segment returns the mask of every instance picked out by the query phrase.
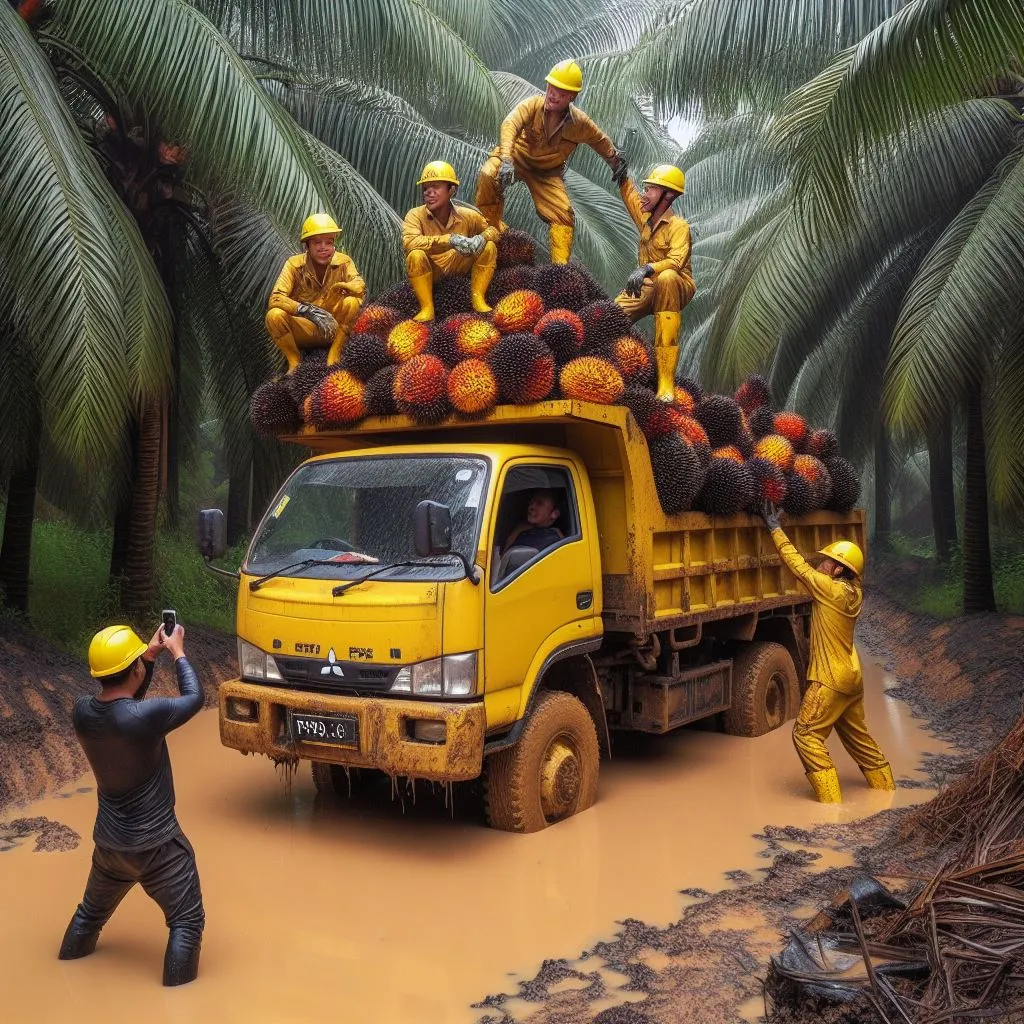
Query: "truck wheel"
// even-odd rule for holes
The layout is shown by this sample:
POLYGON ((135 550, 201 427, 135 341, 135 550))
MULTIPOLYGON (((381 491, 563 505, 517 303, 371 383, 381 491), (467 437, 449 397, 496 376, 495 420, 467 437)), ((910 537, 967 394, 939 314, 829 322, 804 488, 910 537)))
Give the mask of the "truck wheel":
POLYGON ((484 793, 487 822, 492 828, 519 833, 536 832, 591 806, 596 798, 600 754, 593 720, 583 704, 573 695, 558 691, 547 691, 538 695, 537 703, 517 743, 490 756, 487 761, 484 793))
POLYGON ((795 714, 799 691, 796 670, 791 656, 784 646, 775 642, 755 641, 741 646, 733 659, 733 684, 732 705, 723 715, 724 731, 734 735, 759 736, 778 728, 795 714))
POLYGON ((349 769, 351 775, 347 774, 343 766, 325 762, 311 761, 311 772, 314 786, 318 794, 336 795, 347 798, 354 792, 359 779, 359 768, 349 769))

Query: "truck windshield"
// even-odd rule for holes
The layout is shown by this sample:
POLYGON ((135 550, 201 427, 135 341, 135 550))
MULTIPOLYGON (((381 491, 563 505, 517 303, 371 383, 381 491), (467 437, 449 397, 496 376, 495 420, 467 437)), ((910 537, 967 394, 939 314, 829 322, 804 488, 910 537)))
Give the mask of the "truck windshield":
POLYGON ((418 559, 413 544, 413 514, 418 502, 428 499, 447 505, 452 511, 452 556, 433 557, 426 566, 396 566, 375 578, 386 580, 452 580, 464 577, 464 569, 454 553, 459 552, 474 561, 487 474, 485 460, 451 456, 395 456, 391 457, 345 457, 303 465, 287 481, 255 535, 244 569, 248 573, 260 576, 285 570, 281 575, 331 579, 356 579, 375 566, 418 559))

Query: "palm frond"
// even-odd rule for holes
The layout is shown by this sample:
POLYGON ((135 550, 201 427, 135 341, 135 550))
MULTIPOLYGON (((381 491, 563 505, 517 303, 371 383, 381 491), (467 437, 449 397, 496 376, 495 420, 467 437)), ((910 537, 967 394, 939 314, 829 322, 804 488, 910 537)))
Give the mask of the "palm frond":
POLYGON ((997 505, 1018 510, 1024 507, 1024 386, 1024 306, 1019 301, 1016 326, 1000 339, 993 358, 985 427, 990 485, 997 505))

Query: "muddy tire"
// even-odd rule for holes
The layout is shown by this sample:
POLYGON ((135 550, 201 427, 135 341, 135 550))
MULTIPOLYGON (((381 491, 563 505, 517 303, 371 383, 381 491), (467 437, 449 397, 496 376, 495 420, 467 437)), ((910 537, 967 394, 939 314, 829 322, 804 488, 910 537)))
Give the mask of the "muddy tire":
POLYGON ((590 807, 596 799, 600 754, 595 726, 589 712, 577 698, 565 692, 547 691, 539 694, 533 711, 518 741, 514 746, 493 754, 487 759, 484 792, 486 819, 491 828, 518 833, 536 832, 590 807))
POLYGON ((350 769, 351 775, 347 774, 343 766, 325 762, 311 761, 311 771, 313 783, 317 793, 331 796, 348 797, 354 792, 356 784, 359 780, 359 769, 350 769))
POLYGON ((792 657, 783 645, 772 642, 757 641, 741 645, 733 659, 733 705, 723 713, 723 728, 726 733, 752 737, 762 735, 780 727, 797 713, 799 702, 799 685, 792 657))

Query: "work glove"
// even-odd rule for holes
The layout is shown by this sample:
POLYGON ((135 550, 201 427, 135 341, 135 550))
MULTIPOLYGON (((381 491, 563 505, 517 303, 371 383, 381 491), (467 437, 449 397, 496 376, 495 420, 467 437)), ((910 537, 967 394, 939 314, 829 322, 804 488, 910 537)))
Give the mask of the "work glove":
POLYGON ((335 318, 326 310, 318 306, 308 303, 300 303, 297 310, 297 315, 312 321, 322 341, 331 341, 338 328, 335 318))
POLYGON ((778 509, 772 502, 764 501, 761 506, 760 513, 769 529, 773 531, 781 527, 780 519, 778 509))
POLYGON ((468 236, 467 240, 469 244, 472 255, 480 255, 488 241, 483 234, 476 234, 478 235, 468 236))
POLYGON ((475 250, 472 239, 461 234, 454 233, 449 236, 449 241, 452 248, 457 252, 463 255, 473 255, 475 250))
POLYGON ((628 176, 628 164, 624 154, 620 151, 616 151, 615 162, 612 167, 612 178, 614 185, 621 186, 628 176))
POLYGON ((648 264, 639 267, 629 275, 624 288, 626 295, 635 298, 639 297, 646 278, 653 275, 654 271, 652 266, 648 264))
POLYGON ((510 186, 514 182, 515 176, 515 168, 512 159, 503 159, 499 170, 497 179, 499 188, 503 190, 510 186))

